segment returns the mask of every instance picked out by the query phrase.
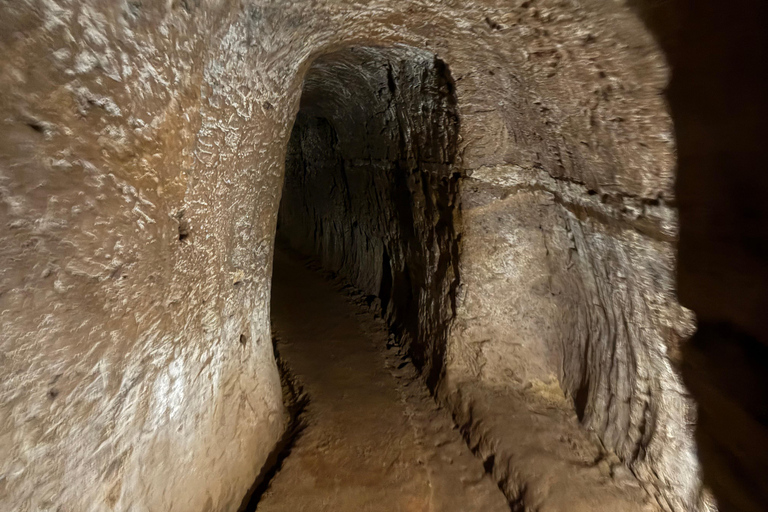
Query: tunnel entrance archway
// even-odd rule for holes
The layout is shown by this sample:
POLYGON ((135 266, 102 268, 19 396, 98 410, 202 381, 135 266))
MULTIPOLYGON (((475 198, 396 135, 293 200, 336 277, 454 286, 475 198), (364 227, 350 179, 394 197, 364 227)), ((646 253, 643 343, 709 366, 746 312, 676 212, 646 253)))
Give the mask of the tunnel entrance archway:
POLYGON ((436 384, 442 369, 447 327, 453 315, 454 294, 458 280, 457 194, 460 175, 456 164, 459 126, 454 88, 447 65, 430 53, 407 46, 391 48, 353 47, 319 57, 305 76, 300 108, 287 149, 285 180, 277 230, 277 241, 303 254, 316 257, 324 268, 340 274, 373 299, 378 298, 384 314, 406 344, 416 364, 426 373, 430 385, 436 384))

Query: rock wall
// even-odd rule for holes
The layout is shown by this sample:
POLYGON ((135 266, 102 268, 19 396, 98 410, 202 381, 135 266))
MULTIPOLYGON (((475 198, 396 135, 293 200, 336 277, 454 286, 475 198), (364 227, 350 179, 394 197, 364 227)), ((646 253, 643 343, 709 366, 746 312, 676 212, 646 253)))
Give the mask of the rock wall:
MULTIPOLYGON (((525 410, 533 402, 545 410, 572 408, 582 425, 599 436, 601 447, 619 457, 665 510, 702 510, 694 443, 686 432, 696 413, 670 359, 693 329, 692 315, 677 304, 674 291, 674 210, 660 202, 595 193, 582 184, 558 181, 539 171, 512 166, 479 169, 461 185, 464 227, 458 314, 449 348, 448 375, 452 390, 472 397, 463 407, 483 399, 479 396, 501 389, 518 391, 513 401, 525 410), (478 391, 478 381, 488 387, 478 391)), ((514 455, 517 460, 547 458, 558 452, 546 435, 514 455)), ((475 433, 476 443, 489 443, 496 433, 475 433)), ((557 478, 566 480, 572 469, 557 478)), ((602 453, 595 462, 611 456, 602 453)), ((526 465, 520 460, 514 467, 526 465)))
MULTIPOLYGON (((459 133, 424 134, 430 141, 456 140, 456 155, 414 155, 395 145, 359 149, 344 143, 368 131, 352 125, 327 127, 305 112, 297 119, 301 142, 323 137, 337 145, 326 157, 388 176, 396 161, 418 212, 451 211, 430 206, 460 195, 461 222, 426 213, 413 238, 434 235, 430 244, 387 245, 394 295, 397 276, 429 276, 411 264, 436 246, 450 263, 434 283, 434 295, 417 298, 438 326, 446 316, 445 285, 459 276, 454 324, 443 348, 411 336, 440 395, 462 418, 486 392, 510 392, 532 407, 554 402, 564 417, 580 422, 644 485, 655 506, 673 510, 701 509, 691 403, 673 367, 692 322, 674 296, 675 206, 673 129, 663 96, 669 69, 660 48, 631 6, 594 0, 536 0, 455 2, 304 2, 27 0, 1 3, 0 205, 0 320, 0 507, 11 510, 235 510, 281 433, 284 421, 268 326, 271 255, 286 154, 304 80, 325 63, 328 73, 351 64, 331 58, 360 47, 395 48, 409 57, 387 57, 395 87, 392 94, 387 67, 377 68, 375 79, 343 84, 333 93, 352 111, 346 91, 356 91, 383 106, 409 83, 425 84, 433 95, 438 60, 450 69, 456 105, 426 112, 457 113, 459 133), (459 258, 446 249, 460 236, 459 258), (454 173, 465 177, 455 191, 454 173)), ((385 283, 383 248, 371 223, 369 250, 332 258, 372 294, 385 283)), ((679 5, 652 6, 641 16, 655 30, 674 65, 686 70, 674 22, 657 22, 679 5)), ((711 319, 720 318, 698 300, 688 279, 689 302, 711 319)), ((527 475, 506 471, 510 496, 527 475)), ((407 117, 373 116, 409 130, 407 117)), ((736 320, 753 338, 761 323, 736 320)), ((705 64, 690 64, 689 87, 705 64)), ((470 413, 468 431, 484 442, 470 413)), ((356 67, 381 62, 366 56, 356 67)), ((421 131, 396 135, 402 143, 421 131)), ((708 240, 706 228, 690 240, 708 240)))
POLYGON ((4 2, 0 8, 2 43, 2 134, 0 138, 0 216, 2 224, 0 430, 0 508, 11 511, 76 510, 235 510, 283 428, 282 402, 269 336, 269 268, 283 152, 275 149, 271 185, 259 192, 255 185, 270 183, 269 163, 258 175, 252 170, 265 160, 259 149, 288 136, 288 129, 262 131, 271 124, 244 93, 255 73, 228 70, 232 41, 230 6, 217 2, 44 2, 4 2), (220 79, 225 72, 236 85, 220 79))

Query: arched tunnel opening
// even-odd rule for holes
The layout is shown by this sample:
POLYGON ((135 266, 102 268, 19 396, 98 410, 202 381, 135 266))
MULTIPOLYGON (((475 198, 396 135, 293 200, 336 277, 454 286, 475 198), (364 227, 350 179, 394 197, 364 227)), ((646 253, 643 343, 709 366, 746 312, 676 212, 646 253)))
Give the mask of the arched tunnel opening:
POLYGON ((381 48, 355 47, 318 57, 305 77, 300 106, 287 149, 284 184, 278 218, 276 242, 317 260, 323 268, 344 277, 376 303, 418 367, 426 373, 429 385, 436 385, 444 361, 446 330, 455 310, 455 294, 458 278, 459 209, 457 203, 460 172, 457 164, 459 122, 452 79, 445 63, 430 53, 409 47, 381 48))
POLYGON ((344 506, 351 510, 378 510, 387 501, 387 510, 509 510, 504 498, 456 430, 448 412, 437 408, 428 389, 435 390, 443 373, 448 329, 455 313, 460 232, 458 145, 459 121, 453 82, 446 64, 429 52, 405 46, 388 48, 354 47, 318 57, 305 76, 299 109, 286 150, 285 175, 277 224, 272 290, 272 326, 290 417, 288 435, 270 473, 262 476, 246 510, 289 511, 332 500, 340 488, 366 487, 365 493, 351 493, 344 506), (449 457, 454 471, 473 474, 481 481, 470 488, 449 489, 446 462, 427 461, 423 443, 455 452, 449 457), (429 497, 432 486, 446 488, 443 496, 429 497), (331 478, 327 484, 306 485, 320 478, 331 478), (394 469, 382 460, 398 460, 394 469), (315 466, 330 466, 320 475, 315 466))

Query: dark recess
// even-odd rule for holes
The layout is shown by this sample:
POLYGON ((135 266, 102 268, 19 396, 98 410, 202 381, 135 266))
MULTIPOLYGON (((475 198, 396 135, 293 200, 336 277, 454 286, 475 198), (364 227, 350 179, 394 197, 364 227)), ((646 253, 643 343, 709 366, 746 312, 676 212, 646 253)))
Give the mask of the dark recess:
POLYGON ((699 321, 698 331, 682 350, 678 364, 687 387, 697 403, 696 438, 705 484, 713 490, 721 512, 763 512, 768 504, 768 334, 768 178, 766 171, 765 142, 768 138, 768 96, 766 85, 768 66, 768 3, 763 0, 736 0, 726 3, 715 0, 632 0, 632 4, 655 35, 673 69, 667 95, 674 124, 678 156, 676 198, 680 216, 678 255, 678 289, 681 303, 695 311, 699 321))

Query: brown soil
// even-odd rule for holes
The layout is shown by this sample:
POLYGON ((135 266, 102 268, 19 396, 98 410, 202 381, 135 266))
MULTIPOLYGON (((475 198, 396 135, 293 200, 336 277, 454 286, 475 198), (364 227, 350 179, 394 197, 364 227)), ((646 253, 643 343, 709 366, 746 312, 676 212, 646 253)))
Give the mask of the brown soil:
POLYGON ((436 511, 479 512, 508 511, 509 507, 502 493, 484 470, 482 462, 470 452, 448 413, 437 406, 410 362, 390 340, 385 322, 373 314, 363 298, 338 281, 332 282, 319 273, 308 270, 302 262, 279 252, 276 256, 273 283, 272 316, 280 356, 305 395, 307 402, 299 420, 302 426, 279 469, 261 496, 257 496, 259 512, 283 511, 288 512, 436 511))

